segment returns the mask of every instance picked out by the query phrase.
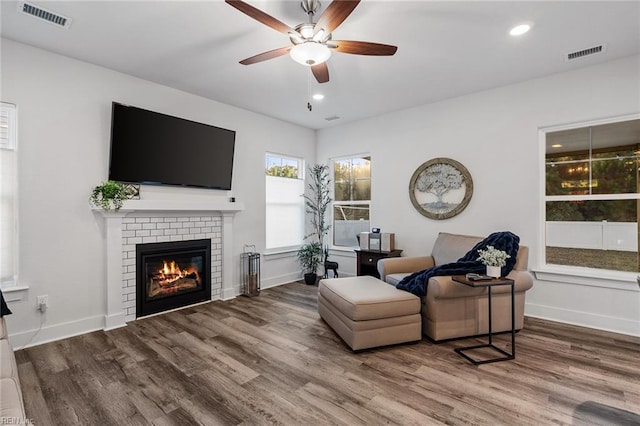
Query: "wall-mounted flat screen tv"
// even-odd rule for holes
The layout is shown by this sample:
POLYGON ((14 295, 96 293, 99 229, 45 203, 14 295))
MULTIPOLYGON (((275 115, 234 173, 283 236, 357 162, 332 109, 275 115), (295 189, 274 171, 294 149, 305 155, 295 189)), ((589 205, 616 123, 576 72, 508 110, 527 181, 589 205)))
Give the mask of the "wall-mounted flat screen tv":
POLYGON ((231 189, 235 140, 235 131, 225 129, 122 104, 114 102, 112 109, 112 119, 109 176, 110 180, 134 183, 188 186, 227 190, 231 189))

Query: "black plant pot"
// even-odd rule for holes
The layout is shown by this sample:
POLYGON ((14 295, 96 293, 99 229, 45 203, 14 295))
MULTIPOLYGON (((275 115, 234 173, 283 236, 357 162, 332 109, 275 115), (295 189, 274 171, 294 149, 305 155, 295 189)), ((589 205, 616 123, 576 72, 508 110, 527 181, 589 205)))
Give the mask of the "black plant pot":
POLYGON ((316 273, 315 272, 313 273, 305 273, 304 276, 304 280, 307 285, 315 285, 318 277, 316 273))

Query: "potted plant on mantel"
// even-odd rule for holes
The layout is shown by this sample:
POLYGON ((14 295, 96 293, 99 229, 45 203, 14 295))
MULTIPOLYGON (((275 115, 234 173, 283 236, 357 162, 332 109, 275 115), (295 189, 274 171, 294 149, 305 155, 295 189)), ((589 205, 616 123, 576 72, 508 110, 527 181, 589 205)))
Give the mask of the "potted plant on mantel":
POLYGON ((127 190, 125 185, 119 182, 109 180, 94 188, 90 196, 90 203, 95 206, 101 208, 106 211, 115 210, 116 212, 123 206, 123 202, 128 198, 127 190))
POLYGON ((310 193, 304 195, 306 212, 310 217, 309 221, 313 228, 313 232, 305 236, 305 240, 311 238, 311 240, 300 247, 297 256, 298 261, 302 268, 305 275, 305 283, 311 285, 316 283, 317 279, 317 269, 321 262, 322 254, 322 246, 324 239, 330 228, 330 225, 326 223, 326 219, 325 215, 328 208, 332 201, 329 195, 330 190, 329 167, 326 165, 316 164, 309 167, 308 176, 310 180, 308 187, 310 193))

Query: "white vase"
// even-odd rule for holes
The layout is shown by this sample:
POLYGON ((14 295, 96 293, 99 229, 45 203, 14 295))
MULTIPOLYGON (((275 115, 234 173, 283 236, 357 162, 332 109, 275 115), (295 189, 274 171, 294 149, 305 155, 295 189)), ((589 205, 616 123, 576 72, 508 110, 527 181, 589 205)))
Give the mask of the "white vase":
POLYGON ((495 266, 486 266, 486 274, 491 277, 496 278, 500 278, 501 274, 501 267, 495 266))

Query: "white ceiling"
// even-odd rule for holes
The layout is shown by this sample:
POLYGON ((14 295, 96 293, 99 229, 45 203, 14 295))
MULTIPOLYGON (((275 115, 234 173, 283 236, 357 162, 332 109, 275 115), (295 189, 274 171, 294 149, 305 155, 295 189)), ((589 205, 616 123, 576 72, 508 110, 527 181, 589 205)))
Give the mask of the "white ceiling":
MULTIPOLYGON (((240 65, 238 61, 258 53, 289 45, 288 37, 250 18, 222 1, 38 1, 33 3, 73 19, 70 29, 62 29, 33 17, 17 13, 16 2, 2 0, 0 33, 5 37, 228 104, 315 129, 329 126, 608 61, 640 53, 640 2, 524 1, 363 1, 333 34, 334 39, 369 41, 397 45, 399 50, 393 57, 371 57, 334 53, 328 63, 331 82, 320 85, 312 78, 309 70, 286 56, 248 66, 240 65), (567 53, 591 47, 606 42, 605 52, 568 62, 564 60, 567 53), (530 32, 519 38, 508 36, 508 28, 524 20, 536 23, 530 32), (308 90, 326 95, 323 101, 315 101, 312 113, 306 109, 308 90), (329 116, 340 116, 338 120, 326 121, 329 116)), ((307 20, 298 1, 264 1, 248 0, 251 4, 292 27, 307 20)), ((324 0, 321 11, 330 3, 324 0)))

